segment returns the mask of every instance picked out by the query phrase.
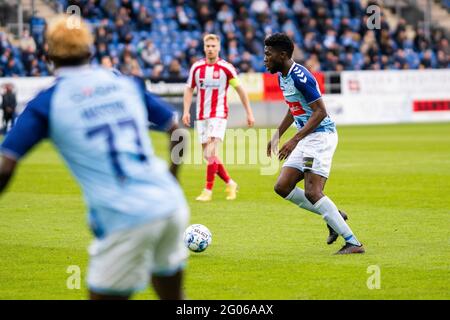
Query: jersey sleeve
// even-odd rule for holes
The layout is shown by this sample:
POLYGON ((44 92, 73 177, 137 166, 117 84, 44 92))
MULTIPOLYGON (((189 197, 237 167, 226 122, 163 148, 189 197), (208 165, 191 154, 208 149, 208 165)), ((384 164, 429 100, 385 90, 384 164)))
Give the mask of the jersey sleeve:
POLYGON ((194 89, 196 87, 195 74, 197 68, 195 64, 191 67, 188 78, 186 85, 188 87, 194 89))
POLYGON ((19 116, 15 125, 7 135, 0 148, 2 154, 10 158, 17 160, 21 158, 30 150, 43 139, 48 137, 50 100, 52 90, 48 90, 41 93, 28 103, 21 115, 19 116))
POLYGON ((144 79, 140 78, 142 77, 134 76, 134 75, 130 77, 134 80, 134 81, 138 87, 141 91, 141 92, 145 92, 146 90, 146 85, 144 79))
POLYGON ((238 79, 238 74, 235 68, 230 63, 227 67, 227 69, 228 69, 230 73, 229 80, 236 79, 238 79))
POLYGON ((240 85, 240 83, 237 71, 236 70, 230 63, 224 63, 220 65, 220 67, 225 73, 226 74, 228 83, 234 88, 235 88, 240 85))
POLYGON ((147 109, 148 115, 148 119, 150 123, 150 129, 161 131, 167 131, 177 120, 177 115, 175 109, 169 104, 159 97, 147 91, 144 95, 145 97, 145 102, 147 109))
POLYGON ((295 86, 301 93, 305 98, 308 104, 318 100, 321 96, 320 90, 317 82, 313 75, 306 71, 299 69, 294 69, 291 74, 295 86))
POLYGON ((227 75, 228 81, 230 81, 234 79, 238 79, 238 74, 234 66, 229 63, 228 62, 225 66, 224 64, 224 69, 227 75))

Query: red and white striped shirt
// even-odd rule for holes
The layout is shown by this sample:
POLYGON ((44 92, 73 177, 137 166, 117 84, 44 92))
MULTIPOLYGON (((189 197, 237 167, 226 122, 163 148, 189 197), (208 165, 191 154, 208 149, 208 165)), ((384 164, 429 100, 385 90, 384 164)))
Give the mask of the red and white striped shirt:
POLYGON ((202 59, 193 64, 190 71, 187 85, 191 88, 197 87, 197 106, 196 110, 197 120, 202 120, 212 118, 222 118, 226 119, 228 115, 227 92, 230 80, 237 78, 237 73, 234 67, 229 63, 219 58, 215 64, 208 64, 206 59, 202 59))

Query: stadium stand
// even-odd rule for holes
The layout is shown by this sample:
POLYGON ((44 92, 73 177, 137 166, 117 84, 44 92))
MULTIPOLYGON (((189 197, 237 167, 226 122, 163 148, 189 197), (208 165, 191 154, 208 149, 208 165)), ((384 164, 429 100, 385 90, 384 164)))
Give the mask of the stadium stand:
MULTIPOLYGON (((419 27, 410 32, 411 27, 404 19, 399 19, 394 28, 388 23, 383 12, 381 18, 381 29, 368 30, 366 8, 373 1, 363 2, 356 0, 255 0, 251 1, 235 0, 58 0, 63 9, 75 4, 81 8, 82 15, 90 21, 95 30, 96 38, 93 62, 99 64, 105 56, 111 59, 113 66, 125 73, 146 77, 155 81, 180 82, 186 79, 189 66, 202 55, 202 33, 218 33, 222 38, 222 57, 234 64, 242 72, 263 72, 263 39, 268 34, 280 31, 287 33, 295 42, 294 60, 307 66, 314 71, 449 68, 450 49, 445 29, 432 29, 431 39, 427 39, 423 31, 419 27)), ((18 46, 12 44, 4 32, 0 32, 0 76, 41 76, 50 74, 45 54, 46 48, 43 37, 46 20, 34 16, 30 24, 30 32, 24 33, 18 46)), ((442 10, 448 9, 450 4, 442 1, 442 10)))

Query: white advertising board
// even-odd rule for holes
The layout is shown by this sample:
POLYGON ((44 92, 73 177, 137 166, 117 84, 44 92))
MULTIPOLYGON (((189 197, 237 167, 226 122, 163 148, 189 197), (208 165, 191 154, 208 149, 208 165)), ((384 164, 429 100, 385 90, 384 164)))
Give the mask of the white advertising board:
POLYGON ((337 124, 365 124, 388 123, 406 122, 410 120, 412 111, 409 105, 407 97, 395 96, 387 96, 383 97, 375 96, 367 96, 347 97, 338 94, 334 95, 323 95, 325 105, 329 114, 337 124))
MULTIPOLYGON (((343 94, 324 94, 323 98, 329 114, 338 124, 369 124, 440 121, 450 121, 450 110, 447 110, 450 99, 450 70, 429 70, 425 71, 381 71, 384 75, 380 75, 378 71, 342 72, 343 88, 343 94), (414 103, 431 103, 435 101, 445 105, 444 110, 415 110, 414 103), (359 93, 344 90, 349 79, 357 79, 360 83, 359 93), (433 82, 433 89, 429 88, 429 82, 433 82)), ((51 85, 55 81, 53 77, 30 78, 0 78, 0 88, 5 83, 13 83, 17 96, 18 103, 17 112, 21 112, 25 104, 41 90, 51 85)), ((279 110, 272 107, 270 103, 253 101, 252 105, 260 126, 275 124, 269 119, 273 117, 272 113, 279 110)), ((169 93, 178 96, 184 88, 184 84, 159 84, 147 86, 150 90, 158 94, 165 94, 169 93)), ((235 122, 240 124, 245 117, 242 113, 243 109, 239 102, 233 100, 230 104, 234 106, 230 112, 230 124, 235 122)), ((244 83, 253 83, 251 91, 255 93, 260 90, 261 84, 253 75, 249 75, 244 83)), ((283 102, 276 102, 279 104, 283 105, 283 102)))
POLYGON ((11 83, 14 85, 14 89, 16 93, 17 101, 18 104, 17 109, 18 112, 21 112, 27 102, 33 98, 39 91, 49 87, 54 82, 54 77, 10 77, 8 78, 0 78, 0 89, 6 83, 11 83))
POLYGON ((435 94, 446 93, 450 96, 450 69, 434 69, 432 70, 394 70, 372 71, 345 71, 341 73, 341 93, 345 95, 383 95, 388 94, 399 95, 422 94, 435 94))
MULTIPOLYGON (((417 100, 427 100, 427 97, 418 95, 414 96, 398 95, 369 95, 347 96, 337 94, 333 95, 323 95, 325 105, 329 114, 337 124, 379 124, 417 122, 450 121, 450 111, 427 111, 415 112, 413 106, 413 102, 417 100)), ((439 97, 434 96, 433 99, 438 99, 439 97)))

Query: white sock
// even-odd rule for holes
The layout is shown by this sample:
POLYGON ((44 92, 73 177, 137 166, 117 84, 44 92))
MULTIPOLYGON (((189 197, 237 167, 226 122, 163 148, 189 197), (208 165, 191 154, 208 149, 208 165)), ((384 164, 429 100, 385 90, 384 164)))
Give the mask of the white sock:
POLYGON ((356 238, 348 225, 344 220, 338 210, 335 204, 326 196, 324 196, 318 201, 314 204, 314 208, 319 212, 320 212, 326 222, 339 234, 344 238, 346 242, 356 245, 360 245, 360 242, 356 238))
POLYGON ((317 214, 321 215, 321 214, 307 198, 306 198, 304 190, 301 189, 297 187, 295 187, 291 192, 285 199, 293 203, 302 208, 317 214))
POLYGON ((236 185, 237 184, 233 179, 232 181, 231 177, 227 184, 228 185, 236 185))

